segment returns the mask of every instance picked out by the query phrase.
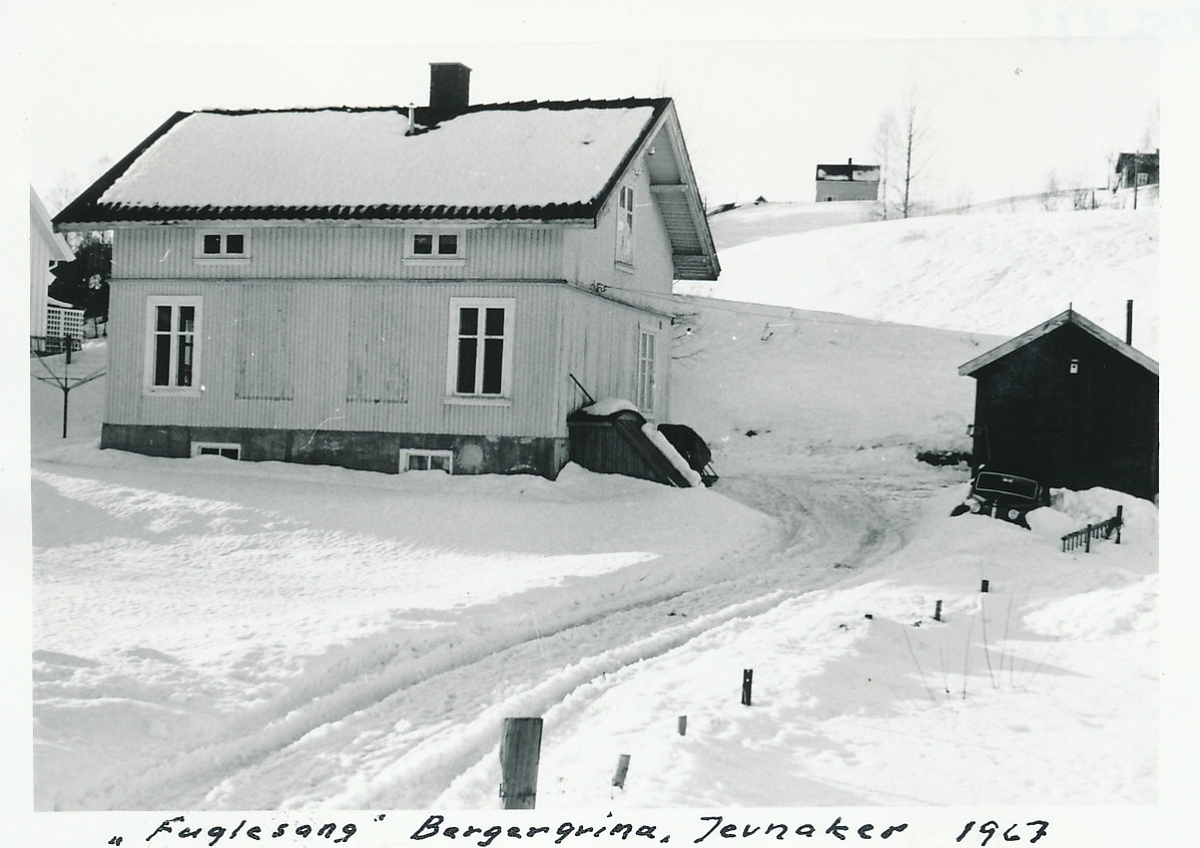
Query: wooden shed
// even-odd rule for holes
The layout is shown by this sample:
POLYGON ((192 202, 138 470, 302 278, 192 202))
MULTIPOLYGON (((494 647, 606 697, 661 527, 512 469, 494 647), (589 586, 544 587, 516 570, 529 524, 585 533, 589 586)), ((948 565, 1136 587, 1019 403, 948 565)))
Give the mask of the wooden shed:
POLYGON ((1159 375, 1157 362, 1071 309, 960 366, 959 374, 977 379, 973 430, 973 469, 986 465, 991 469, 1031 477, 1050 487, 1080 490, 1101 486, 1152 500, 1158 495, 1159 433, 1159 375))

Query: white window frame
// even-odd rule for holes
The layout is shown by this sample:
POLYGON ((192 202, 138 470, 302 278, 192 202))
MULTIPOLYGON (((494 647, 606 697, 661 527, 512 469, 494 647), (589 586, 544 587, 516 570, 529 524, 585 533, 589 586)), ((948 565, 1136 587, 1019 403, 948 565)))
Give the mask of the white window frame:
POLYGON ((244 228, 234 229, 212 229, 195 229, 194 252, 194 260, 196 264, 231 265, 240 265, 249 264, 251 256, 251 234, 249 230, 244 228), (220 239, 220 251, 216 253, 205 253, 205 240, 209 237, 216 237, 220 239), (230 236, 241 236, 243 250, 239 253, 230 253, 228 249, 230 236))
POLYGON ((423 227, 414 227, 405 229, 403 261, 406 264, 415 264, 431 266, 457 266, 465 264, 465 230, 461 228, 423 227), (441 237, 452 236, 456 239, 456 250, 452 253, 439 253, 441 237), (416 253, 415 242, 421 235, 432 239, 431 253, 416 253))
POLYGON ((513 348, 515 317, 515 298, 451 298, 449 311, 446 382, 446 403, 453 403, 511 405, 513 348), (504 331, 502 335, 490 337, 502 339, 500 393, 482 393, 483 368, 487 345, 476 344, 475 392, 460 392, 457 387, 460 316, 460 311, 466 308, 480 309, 480 317, 475 338, 482 340, 488 338, 485 334, 485 309, 504 309, 504 331))
POLYGON ((1149 177, 1148 172, 1138 172, 1136 175, 1136 182, 1139 187, 1148 185, 1148 181, 1149 177))
POLYGON ((143 391, 147 394, 156 394, 199 397, 202 391, 201 377, 203 309, 201 296, 148 296, 146 302, 145 344, 143 378, 143 391), (191 337, 192 366, 191 385, 183 386, 175 384, 178 372, 179 340, 182 335, 178 330, 178 311, 182 306, 195 308, 191 337), (157 309, 164 306, 171 308, 170 328, 167 332, 170 338, 168 365, 168 375, 171 382, 165 385, 155 384, 157 341, 162 332, 157 329, 157 309))
POLYGON ((634 190, 631 186, 621 185, 619 190, 617 210, 615 254, 617 264, 623 266, 630 267, 634 266, 634 190))
POLYGON ((639 328, 637 355, 635 371, 635 402, 639 410, 648 417, 654 416, 657 398, 658 345, 659 333, 655 330, 644 326, 639 328))
POLYGON ((399 457, 399 473, 406 473, 412 471, 443 471, 448 474, 453 474, 453 450, 444 450, 414 449, 401 449, 399 457), (410 462, 414 459, 425 461, 426 468, 410 468, 410 462), (434 466, 437 460, 437 467, 434 466))
POLYGON ((217 442, 191 442, 191 457, 197 457, 204 455, 203 450, 217 451, 217 455, 221 457, 236 460, 240 460, 240 456, 242 451, 242 447, 240 443, 217 442), (223 451, 236 451, 238 455, 233 457, 225 457, 223 451))

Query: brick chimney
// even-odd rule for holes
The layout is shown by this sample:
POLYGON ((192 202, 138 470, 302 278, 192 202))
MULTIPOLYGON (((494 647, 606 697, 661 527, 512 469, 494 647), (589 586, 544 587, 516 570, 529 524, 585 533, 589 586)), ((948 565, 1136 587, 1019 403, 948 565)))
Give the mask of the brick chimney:
POLYGON ((469 82, 471 69, 460 63, 431 63, 429 105, 430 111, 461 111, 469 105, 469 82))

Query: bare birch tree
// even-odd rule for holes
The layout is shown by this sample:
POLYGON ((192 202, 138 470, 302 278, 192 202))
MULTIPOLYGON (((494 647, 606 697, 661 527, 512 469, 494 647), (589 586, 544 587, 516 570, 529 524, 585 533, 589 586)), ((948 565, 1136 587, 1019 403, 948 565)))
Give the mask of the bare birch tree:
POLYGON ((929 131, 928 115, 923 95, 918 85, 914 83, 910 88, 908 95, 903 105, 901 133, 903 164, 903 189, 900 210, 903 218, 908 218, 914 207, 913 183, 917 181, 929 163, 930 153, 926 149, 929 131))
POLYGON ((880 166, 880 183, 878 193, 878 207, 880 217, 885 220, 889 218, 894 207, 892 195, 894 191, 894 182, 893 177, 896 154, 900 147, 899 129, 893 112, 889 111, 884 115, 879 124, 875 144, 874 152, 880 166))

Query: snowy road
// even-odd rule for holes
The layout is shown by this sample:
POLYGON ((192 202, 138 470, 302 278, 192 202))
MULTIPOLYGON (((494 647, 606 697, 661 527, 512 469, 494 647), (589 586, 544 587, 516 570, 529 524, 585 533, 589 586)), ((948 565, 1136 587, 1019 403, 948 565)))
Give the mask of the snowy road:
MULTIPOLYGON (((605 680, 630 667, 669 652, 731 621, 763 615, 798 594, 844 581, 902 543, 903 512, 920 493, 890 491, 839 471, 722 480, 717 491, 775 517, 779 530, 747 538, 736 550, 718 551, 706 562, 692 550, 686 569, 662 562, 622 569, 630 583, 611 584, 604 578, 533 589, 459 611, 408 612, 390 626, 311 656, 271 694, 248 708, 213 716, 208 729, 154 761, 109 762, 89 777, 76 776, 70 796, 61 796, 57 803, 90 809, 421 808, 437 800, 458 777, 494 760, 502 718, 511 715, 543 715, 570 701, 574 709, 605 691, 605 680)), ((286 503, 276 502, 276 509, 243 528, 242 547, 267 525, 311 533, 310 516, 288 515, 286 503)), ((202 508, 185 497, 179 506, 219 515, 227 523, 255 509, 253 496, 238 509, 202 508)), ((210 530, 197 522, 178 528, 174 547, 204 540, 210 530)), ((164 493, 134 493, 129 502, 164 503, 164 493)), ((280 559, 295 554, 295 545, 276 540, 271 546, 280 559)), ((201 479, 192 488, 208 497, 218 481, 201 479)), ((165 521, 161 509, 146 512, 147 520, 165 521)), ((176 696, 171 707, 187 709, 187 700, 176 696)))

